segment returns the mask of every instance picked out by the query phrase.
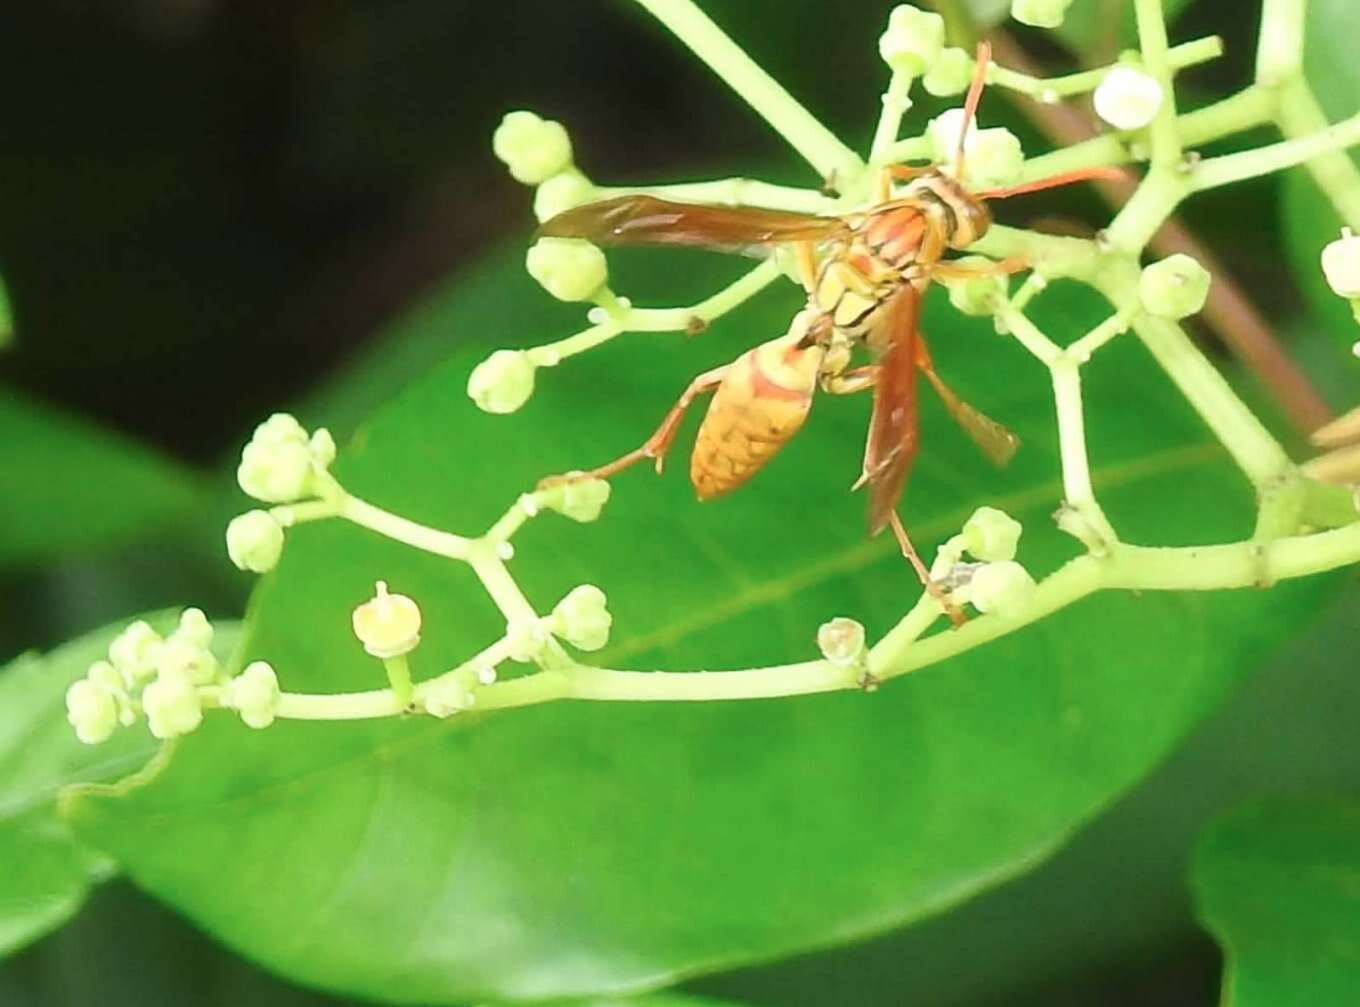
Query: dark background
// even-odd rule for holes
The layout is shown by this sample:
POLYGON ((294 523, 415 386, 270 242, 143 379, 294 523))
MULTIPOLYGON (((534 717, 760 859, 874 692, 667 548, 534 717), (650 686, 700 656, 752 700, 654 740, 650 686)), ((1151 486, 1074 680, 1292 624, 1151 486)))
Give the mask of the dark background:
MULTIPOLYGON (((602 182, 743 173, 806 184, 806 176, 766 127, 644 15, 625 0, 506 0, 493 4, 438 0, 268 2, 264 0, 48 0, 0 9, 0 263, 15 309, 20 342, 0 357, 0 378, 52 403, 145 440, 208 471, 219 471, 253 422, 324 383, 426 289, 495 246, 523 243, 531 225, 530 196, 490 154, 490 134, 504 111, 525 106, 569 125, 580 164, 602 182)), ((335 1002, 280 985, 221 952, 170 914, 120 884, 101 890, 74 925, 0 967, 0 1001, 7 1004, 178 1003, 322 1004, 335 1002)), ((979 949, 1009 947, 1024 960, 1023 917, 1040 900, 1081 920, 1100 911, 1084 887, 1083 842, 1100 846, 1100 832, 1177 805, 1188 787, 1227 785, 1200 740, 1045 869, 912 934, 703 985, 762 1003, 854 1003, 853 988, 883 992, 906 970, 929 970, 931 941, 978 940, 979 949)), ((884 0, 707 0, 705 5, 763 64, 856 146, 869 137, 885 70, 872 54, 890 4, 884 0)), ((129 552, 0 579, 0 656, 57 642, 75 630, 141 608, 177 602, 183 583, 205 583, 193 556, 175 564, 129 552)), ((973 990, 963 975, 954 984, 960 1003, 1213 1003, 1221 963, 1208 937, 1184 931, 1167 943, 1086 962, 1047 962, 1008 990, 973 990)), ((1272 313, 1291 313, 1298 300, 1273 257, 1274 215, 1261 214, 1251 243, 1240 241, 1240 211, 1217 198, 1198 203, 1189 218, 1272 313)), ((1193 6, 1178 35, 1227 32, 1231 58, 1186 79, 1205 93, 1243 80, 1255 25, 1224 23, 1220 4, 1193 6)), ((1262 719, 1280 687, 1267 678, 1210 726, 1231 739, 1262 719)), ((1019 35, 1035 55, 1057 70, 1074 62, 1038 32, 1019 35)), ((1093 198, 1062 196, 1063 215, 1100 219, 1093 198)), ((216 602, 240 607, 242 581, 216 579, 216 602)), ((1237 190, 1235 198, 1257 205, 1275 198, 1272 181, 1237 190)), ((1020 214, 1043 218, 1058 203, 1040 197, 1020 214)), ((1035 131, 1007 111, 1033 150, 1035 131)))

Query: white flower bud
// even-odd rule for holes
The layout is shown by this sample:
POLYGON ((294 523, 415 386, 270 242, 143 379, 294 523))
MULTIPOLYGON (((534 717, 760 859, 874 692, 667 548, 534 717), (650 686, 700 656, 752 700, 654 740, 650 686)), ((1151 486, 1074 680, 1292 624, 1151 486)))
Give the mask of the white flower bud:
POLYGON ((334 445, 328 434, 323 435, 314 448, 306 432, 292 415, 280 413, 272 416, 257 427, 250 442, 245 446, 237 473, 238 482, 244 492, 257 499, 273 503, 292 502, 311 495, 313 467, 318 461, 318 454, 326 459, 323 467, 333 458, 334 445))
POLYGON ((184 641, 205 650, 210 647, 214 633, 213 628, 203 611, 195 607, 189 607, 182 612, 177 629, 172 633, 171 638, 184 641))
POLYGON ((1166 318, 1181 319, 1199 312, 1205 304, 1211 283, 1211 275, 1192 257, 1183 253, 1177 253, 1144 268, 1140 277, 1139 291, 1141 304, 1150 314, 1166 318))
POLYGON ((1136 130, 1147 126, 1156 116, 1164 98, 1163 89, 1157 80, 1141 70, 1130 66, 1118 65, 1109 71, 1094 92, 1093 100, 1095 110, 1101 119, 1120 130, 1136 130))
POLYGON ((890 12, 888 27, 879 39, 880 56, 895 71, 917 78, 932 67, 942 52, 945 34, 944 19, 936 13, 923 11, 909 4, 900 4, 890 12))
POLYGON ((256 509, 237 516, 229 522, 226 532, 227 551, 232 563, 240 570, 261 573, 272 570, 280 558, 284 543, 284 530, 276 518, 267 511, 256 509))
POLYGON ((554 608, 552 614, 553 628, 557 634, 579 649, 587 651, 599 650, 608 643, 612 621, 604 592, 595 585, 579 585, 568 593, 554 608))
POLYGON ((506 114, 493 135, 493 150, 497 158, 506 164, 512 176, 519 182, 530 185, 539 184, 570 166, 573 154, 569 135, 562 123, 543 119, 529 111, 514 111, 506 114))
POLYGON ((157 655, 164 641, 146 621, 138 620, 127 627, 110 643, 108 654, 110 662, 121 675, 129 687, 138 682, 152 677, 155 673, 157 655))
POLYGON ((595 186, 579 171, 569 168, 540 183, 536 191, 533 207, 536 219, 542 223, 565 211, 589 202, 595 197, 595 186))
POLYGON ((929 94, 939 97, 958 95, 966 91, 970 85, 975 68, 973 59, 966 50, 959 48, 948 48, 943 50, 922 78, 922 84, 929 94))
POLYGON ((968 596, 975 608, 982 613, 995 613, 1003 617, 1016 614, 1027 604, 1037 586, 1029 573, 1018 563, 1011 560, 984 564, 974 571, 968 587, 968 596))
POLYGON ((866 633, 862 624, 849 618, 837 617, 820 626, 817 635, 817 644, 823 656, 830 662, 839 666, 849 667, 861 664, 867 654, 866 633))
MULTIPOLYGON (((996 187, 1010 184, 1018 180, 1023 166, 1024 154, 1019 139, 1003 126, 979 130, 975 122, 970 124, 964 146, 965 162, 964 181, 975 187, 996 187)), ((964 108, 949 109, 927 125, 927 136, 932 140, 933 158, 938 164, 951 165, 957 153, 959 137, 963 129, 964 108)))
POLYGON ((419 644, 422 617, 418 606, 410 597, 397 594, 389 594, 386 583, 381 581, 376 584, 375 598, 355 608, 352 620, 354 633, 369 654, 380 659, 389 659, 407 654, 419 644))
POLYGON ((255 661, 250 664, 237 676, 228 682, 223 691, 223 705, 236 710, 245 724, 254 729, 264 729, 274 722, 280 699, 280 691, 276 674, 271 665, 263 661, 255 661))
POLYGON ((1011 15, 1014 19, 1024 24, 1041 28, 1056 28, 1061 25, 1067 10, 1074 0, 1012 0, 1011 15))
POLYGON ((531 276, 553 296, 567 302, 585 301, 595 296, 606 284, 608 277, 607 261, 603 252, 589 241, 573 238, 548 237, 539 239, 527 252, 526 267, 531 276))
MULTIPOLYGON (((996 312, 1006 299, 1008 289, 1007 278, 999 273, 980 269, 978 275, 965 279, 944 280, 951 304, 962 313, 973 316, 990 316, 996 312)), ((954 261, 961 265, 972 265, 985 268, 992 265, 992 261, 980 256, 966 256, 954 261)))
POLYGON ((534 388, 535 365, 526 351, 497 350, 474 368, 468 379, 467 391, 477 406, 487 412, 499 414, 511 413, 520 408, 530 396, 534 388))
POLYGON ((210 652, 183 639, 172 636, 159 650, 157 661, 157 672, 159 677, 174 676, 184 677, 193 685, 205 685, 211 683, 217 673, 218 662, 210 652))
POLYGON ((1349 299, 1360 297, 1360 238, 1355 235, 1350 228, 1342 228, 1341 237, 1327 244, 1321 255, 1321 266, 1328 284, 1338 296, 1349 299))
POLYGON ((587 523, 596 520, 610 497, 611 487, 607 481, 595 478, 569 479, 544 492, 543 505, 578 522, 587 523))
POLYGON ((196 687, 184 676, 177 674, 161 675, 143 690, 141 700, 151 734, 160 739, 167 739, 191 733, 202 723, 201 701, 196 687))
POLYGON ((71 684, 66 693, 65 700, 68 720, 80 741, 88 745, 98 744, 108 739, 118 725, 119 719, 118 705, 112 690, 101 684, 83 678, 71 684))
POLYGON ((1022 532, 1022 525, 1003 511, 985 506, 977 509, 965 524, 963 530, 964 546, 973 557, 984 562, 1008 561, 1014 559, 1022 532))
POLYGON ((470 708, 475 704, 475 694, 472 689, 471 677, 460 672, 456 672, 429 684, 424 690, 423 701, 426 712, 441 719, 470 708))
POLYGON ((506 630, 506 653, 511 660, 522 663, 532 662, 543 654, 550 638, 550 633, 544 626, 542 620, 524 620, 508 623, 506 630))
POLYGON ((317 468, 327 470, 337 455, 337 446, 331 433, 325 428, 319 428, 314 431, 309 440, 309 444, 312 454, 312 459, 317 468))

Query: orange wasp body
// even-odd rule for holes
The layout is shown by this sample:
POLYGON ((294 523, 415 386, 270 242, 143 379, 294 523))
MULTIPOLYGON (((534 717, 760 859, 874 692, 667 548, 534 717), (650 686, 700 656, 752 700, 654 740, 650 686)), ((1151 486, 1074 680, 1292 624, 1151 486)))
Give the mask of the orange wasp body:
MULTIPOLYGON (((1005 465, 1019 445, 1015 435, 956 396, 934 371, 918 322, 920 299, 931 280, 1013 272, 1022 264, 1011 261, 980 268, 947 262, 945 253, 966 248, 986 233, 992 219, 985 200, 1106 174, 1099 170, 1079 172, 1013 188, 970 193, 956 178, 938 169, 885 169, 881 202, 865 210, 841 216, 817 216, 762 209, 683 204, 641 195, 619 197, 566 210, 540 227, 541 236, 584 238, 603 246, 629 244, 692 246, 738 253, 765 252, 782 245, 793 247, 808 302, 786 334, 747 351, 731 363, 700 375, 692 382, 653 435, 641 447, 587 474, 603 478, 648 457, 660 468, 686 409, 703 392, 715 393, 697 437, 690 468, 691 481, 702 500, 727 492, 747 481, 802 427, 817 387, 838 395, 873 388, 874 401, 862 473, 857 485, 869 485, 869 528, 872 535, 890 526, 927 588, 944 600, 912 546, 895 508, 918 448, 916 373, 923 373, 941 397, 949 413, 992 461, 1005 465), (865 346, 874 363, 851 369, 852 353, 865 346), (908 180, 893 198, 892 178, 908 180)), ((966 101, 964 122, 970 124, 980 93, 988 55, 979 51, 978 72, 966 101)), ((963 142, 954 163, 961 169, 963 142)))

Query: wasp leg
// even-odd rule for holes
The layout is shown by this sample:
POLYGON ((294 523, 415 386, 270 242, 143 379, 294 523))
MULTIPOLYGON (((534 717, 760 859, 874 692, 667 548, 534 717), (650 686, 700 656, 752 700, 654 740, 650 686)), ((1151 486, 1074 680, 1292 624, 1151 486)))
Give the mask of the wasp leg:
POLYGON ((880 174, 878 191, 880 203, 891 201, 892 195, 892 183, 897 182, 908 182, 932 170, 934 166, 916 167, 901 164, 885 166, 880 174))
POLYGON ((645 459, 653 459, 658 473, 663 469, 665 456, 671 446, 687 409, 699 395, 711 391, 720 383, 731 365, 724 365, 699 375, 693 380, 665 417, 655 432, 639 447, 606 464, 590 470, 573 472, 562 476, 551 476, 540 481, 539 487, 543 488, 565 481, 593 478, 606 479, 645 459))

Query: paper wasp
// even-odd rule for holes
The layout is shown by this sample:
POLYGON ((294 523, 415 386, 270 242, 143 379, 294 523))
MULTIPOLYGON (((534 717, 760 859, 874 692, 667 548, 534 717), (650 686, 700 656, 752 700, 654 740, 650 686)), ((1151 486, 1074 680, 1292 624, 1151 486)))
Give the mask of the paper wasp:
POLYGON ((872 389, 874 397, 862 473, 854 488, 869 487, 868 522, 871 535, 890 527, 921 580, 958 622, 959 618, 914 548, 896 509, 918 447, 917 372, 926 377, 954 419, 994 464, 1005 465, 1020 445, 1017 436, 957 396, 936 373, 918 323, 921 298, 932 279, 958 279, 1025 268, 1015 259, 979 268, 947 261, 945 253, 966 248, 985 234, 993 220, 985 201, 1110 174, 1107 169, 1082 170, 1012 187, 970 192, 962 184, 965 142, 985 81, 990 49, 979 45, 976 74, 968 92, 952 176, 941 167, 884 169, 878 204, 846 215, 821 216, 762 209, 676 203, 645 195, 623 196, 572 208, 543 223, 539 236, 583 238, 600 245, 675 245, 746 254, 770 254, 776 246, 791 246, 808 303, 787 332, 694 379, 650 438, 639 448, 580 476, 608 477, 644 459, 653 459, 659 472, 687 408, 701 393, 714 392, 691 457, 690 478, 701 500, 735 490, 758 471, 802 427, 817 387, 835 395, 872 389), (865 346, 874 363, 851 368, 853 350, 865 346), (906 183, 894 197, 893 181, 906 183))

